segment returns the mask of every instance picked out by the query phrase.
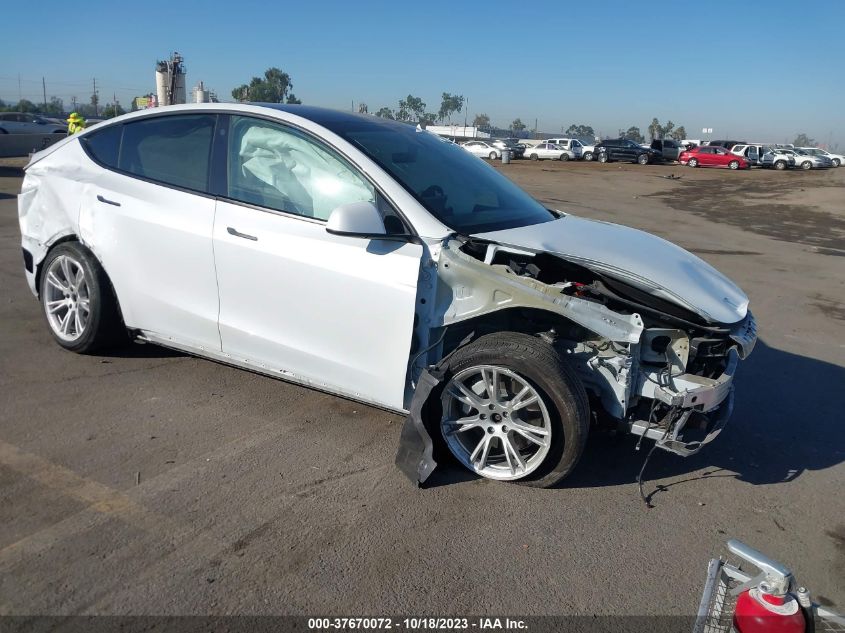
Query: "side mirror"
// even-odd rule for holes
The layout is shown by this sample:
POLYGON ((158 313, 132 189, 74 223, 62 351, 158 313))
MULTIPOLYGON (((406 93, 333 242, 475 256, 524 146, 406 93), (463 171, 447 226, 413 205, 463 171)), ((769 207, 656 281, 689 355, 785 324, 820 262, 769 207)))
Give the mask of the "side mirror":
POLYGON ((326 227, 327 232, 338 235, 357 237, 376 237, 388 235, 383 220, 377 207, 372 202, 355 202, 336 207, 330 215, 326 227))

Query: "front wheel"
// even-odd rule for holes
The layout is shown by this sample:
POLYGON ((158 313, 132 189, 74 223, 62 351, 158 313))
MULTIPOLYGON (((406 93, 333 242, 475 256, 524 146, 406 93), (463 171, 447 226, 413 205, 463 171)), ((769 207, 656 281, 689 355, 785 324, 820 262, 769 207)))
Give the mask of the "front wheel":
POLYGON ((535 153, 530 154, 530 158, 532 161, 536 161, 539 160, 539 156, 535 153))
POLYGON ((592 161, 594 157, 593 152, 589 152, 584 153, 583 158, 586 161, 592 161))
POLYGON ((688 166, 693 168, 697 167, 699 163, 697 159, 693 158, 691 158, 688 162, 688 166))
POLYGON ((834 167, 838 167, 841 165, 841 161, 838 159, 834 158, 832 161, 834 167))
POLYGON ((497 157, 497 153, 495 152, 490 152, 489 156, 487 157, 491 160, 495 160, 497 157))
POLYGON ((801 164, 801 168, 805 170, 808 170, 812 168, 812 166, 811 162, 807 161, 806 161, 801 164))
POLYGON ((775 170, 785 170, 787 166, 787 162, 783 160, 779 160, 774 163, 775 170))
POLYGON ((588 433, 589 407, 585 390, 577 376, 551 345, 536 337, 521 333, 501 332, 484 336, 456 352, 449 360, 445 383, 440 392, 439 405, 431 408, 431 417, 438 420, 441 436, 452 454, 463 466, 485 478, 520 482, 535 487, 550 487, 571 473, 583 451, 588 433))
POLYGON ((565 153, 562 153, 559 160, 564 161, 568 161, 570 158, 568 154, 569 153, 563 152, 565 153))
POLYGON ((602 163, 606 163, 610 161, 606 152, 601 152, 598 157, 598 162, 602 163))
POLYGON ((44 263, 40 281, 40 298, 44 315, 52 335, 58 344, 68 350, 80 353, 89 353, 118 342, 126 336, 116 301, 106 274, 93 254, 77 242, 66 242, 51 250, 44 263))
POLYGON ((645 165, 649 163, 649 158, 647 154, 642 154, 637 158, 637 162, 641 165, 645 165))
POLYGON ((739 169, 739 161, 733 160, 728 165, 731 170, 735 170, 739 169))

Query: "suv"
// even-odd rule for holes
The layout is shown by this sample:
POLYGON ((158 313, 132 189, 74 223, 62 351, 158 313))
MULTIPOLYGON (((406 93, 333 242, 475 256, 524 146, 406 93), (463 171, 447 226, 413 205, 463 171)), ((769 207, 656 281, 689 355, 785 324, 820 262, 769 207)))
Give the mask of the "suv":
POLYGON ((0 134, 8 133, 15 134, 34 134, 67 133, 67 125, 61 125, 53 123, 38 115, 28 113, 14 112, 8 112, 6 113, 0 113, 0 134))
POLYGON ((661 153, 664 160, 671 160, 676 161, 679 159, 680 153, 688 149, 675 139, 654 139, 650 145, 650 148, 661 153))
POLYGON ((778 170, 784 170, 795 166, 795 157, 790 153, 786 153, 782 148, 770 147, 760 156, 759 163, 762 168, 774 168, 778 170))
POLYGON ((725 140, 713 140, 706 143, 706 145, 723 147, 729 150, 733 148, 736 144, 742 144, 746 143, 745 141, 725 140))
POLYGON ((595 153, 598 161, 603 163, 617 160, 634 162, 643 165, 661 160, 662 156, 659 152, 650 148, 644 148, 639 144, 629 139, 606 139, 595 145, 595 153))

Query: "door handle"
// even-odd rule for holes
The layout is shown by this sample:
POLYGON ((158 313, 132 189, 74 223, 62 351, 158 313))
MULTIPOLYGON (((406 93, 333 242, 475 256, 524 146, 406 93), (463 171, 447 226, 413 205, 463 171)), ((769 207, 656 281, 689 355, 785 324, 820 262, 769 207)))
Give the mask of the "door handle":
POLYGON ((257 241, 259 239, 255 236, 243 233, 238 231, 232 227, 227 227, 227 231, 230 235, 241 238, 253 241, 257 241))
POLYGON ((100 202, 114 206, 120 207, 122 205, 118 202, 107 199, 101 195, 97 195, 97 200, 100 202))

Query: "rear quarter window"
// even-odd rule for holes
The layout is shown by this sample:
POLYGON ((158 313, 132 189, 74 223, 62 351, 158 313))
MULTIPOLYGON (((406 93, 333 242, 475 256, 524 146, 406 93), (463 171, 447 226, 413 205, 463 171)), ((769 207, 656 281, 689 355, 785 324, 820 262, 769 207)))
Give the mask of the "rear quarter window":
POLYGON ((113 168, 117 168, 123 125, 112 125, 101 130, 85 135, 82 139, 83 144, 93 158, 98 162, 106 166, 113 168))
POLYGON ((197 191, 205 191, 207 187, 211 151, 216 115, 171 115, 125 123, 117 169, 151 180, 197 191))

